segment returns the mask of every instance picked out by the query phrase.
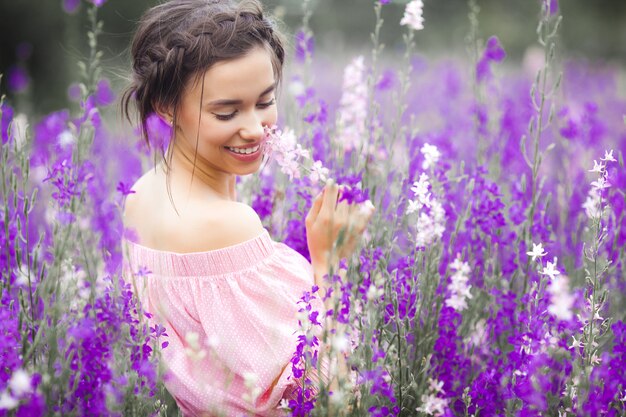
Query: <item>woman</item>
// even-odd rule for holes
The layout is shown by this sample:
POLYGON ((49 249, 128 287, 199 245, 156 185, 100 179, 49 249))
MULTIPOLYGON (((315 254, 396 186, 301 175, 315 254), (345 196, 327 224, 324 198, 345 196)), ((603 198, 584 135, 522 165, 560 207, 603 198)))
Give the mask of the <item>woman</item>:
POLYGON ((169 345, 161 353, 167 371, 165 384, 185 415, 235 416, 248 415, 269 416, 280 415, 279 402, 293 395, 298 383, 291 374, 290 360, 296 345, 298 299, 315 284, 326 287, 323 277, 336 267, 338 259, 351 255, 374 210, 337 203, 340 188, 331 181, 315 199, 305 221, 312 264, 287 246, 272 240, 252 208, 236 201, 236 176, 257 173, 263 160, 264 129, 277 123, 276 90, 281 79, 284 51, 280 37, 256 0, 238 2, 205 0, 174 0, 149 9, 141 20, 132 45, 133 81, 125 96, 125 111, 134 104, 147 141, 146 120, 154 113, 172 126, 172 139, 163 160, 136 182, 125 204, 125 227, 133 232, 134 238, 125 240, 125 275, 133 280, 144 308, 153 315, 153 321, 167 328, 169 345), (341 229, 346 231, 345 245, 332 249, 341 229))

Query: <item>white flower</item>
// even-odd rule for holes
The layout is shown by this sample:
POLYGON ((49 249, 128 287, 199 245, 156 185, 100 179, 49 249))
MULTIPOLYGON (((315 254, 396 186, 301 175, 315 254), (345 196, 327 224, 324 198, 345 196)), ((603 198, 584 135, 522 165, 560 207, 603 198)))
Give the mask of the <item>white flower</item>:
POLYGON ((436 416, 440 416, 444 414, 447 404, 447 400, 443 398, 439 398, 435 395, 422 395, 421 399, 422 403, 421 407, 417 407, 416 411, 425 413, 431 415, 436 416))
POLYGON ((418 211, 423 207, 430 207, 430 195, 431 195, 428 191, 430 184, 428 180, 428 175, 422 173, 418 181, 414 182, 411 188, 413 192, 416 199, 412 201, 409 201, 409 205, 407 208, 407 214, 410 214, 416 211, 418 211))
POLYGON ((553 262, 547 262, 547 266, 545 267, 541 273, 541 274, 550 276, 550 277, 553 281, 554 279, 557 275, 560 275, 560 273, 556 268, 557 258, 555 257, 553 262))
POLYGON ((601 163, 599 164, 595 159, 594 162, 594 168, 588 171, 591 172, 602 173, 605 168, 605 165, 601 163))
POLYGON ((17 407, 19 403, 17 399, 13 398, 9 393, 5 391, 0 396, 0 410, 9 410, 13 409, 17 407))
POLYGON ((421 212, 417 221, 416 228, 417 228, 416 243, 416 247, 424 247, 431 244, 437 239, 441 238, 445 230, 445 212, 441 204, 437 200, 431 201, 430 214, 421 212))
POLYGON ((605 155, 603 159, 602 157, 601 160, 606 161, 616 162, 615 158, 613 156, 613 150, 609 150, 611 151, 605 151, 605 155))
POLYGON ((595 219, 601 217, 602 213, 601 206, 602 200, 600 195, 595 189, 591 189, 585 201, 582 206, 588 218, 595 219))
POLYGON ((576 336, 572 336, 573 341, 569 348, 572 349, 583 347, 584 347, 582 340, 578 340, 574 337, 576 336))
POLYGON ((77 138, 68 130, 64 130, 64 131, 60 133, 57 137, 57 141, 59 146, 63 147, 72 146, 77 142, 77 138))
POLYGON ((14 396, 19 397, 31 391, 31 377, 27 372, 22 369, 18 369, 13 373, 9 382, 9 386, 14 396))
POLYGON ((278 406, 279 409, 288 410, 290 410, 289 403, 288 399, 282 398, 278 406))
POLYGON ((322 162, 318 160, 312 165, 311 170, 309 177, 312 183, 316 184, 321 181, 325 183, 328 178, 329 172, 328 168, 323 167, 322 162))
POLYGON ((441 156, 440 152, 436 146, 425 143, 422 147, 420 151, 424 157, 424 161, 422 164, 422 169, 427 169, 431 166, 434 166, 439 160, 441 156))
POLYGON ((309 151, 302 149, 301 144, 297 144, 295 133, 291 130, 287 128, 282 132, 275 127, 270 128, 266 126, 265 133, 264 152, 279 164, 282 172, 288 175, 290 179, 296 178, 300 178, 300 159, 310 159, 309 151))
POLYGON ((540 258, 548 254, 545 252, 542 246, 542 243, 536 244, 533 243, 533 247, 532 251, 528 252, 527 251, 527 255, 532 257, 532 261, 535 261, 538 257, 540 258))
POLYGON ((595 189, 599 191, 606 188, 610 188, 610 184, 605 180, 607 179, 603 177, 599 177, 598 180, 591 183, 591 186, 595 189))
POLYGON ((401 25, 407 25, 415 30, 423 30, 423 19, 422 15, 423 11, 423 4, 422 0, 413 0, 407 4, 405 10, 404 15, 400 22, 401 25))
MULTIPOLYGON (((358 56, 345 68, 344 73, 342 93, 340 103, 338 124, 340 133, 338 140, 343 146, 345 151, 361 148, 367 135, 368 94, 366 70, 363 56, 358 56)), ((365 152, 369 151, 366 147, 365 152)))
POLYGON ((467 308, 466 300, 473 298, 472 294, 470 292, 471 286, 466 285, 469 280, 470 266, 465 262, 462 263, 458 255, 454 262, 450 266, 451 269, 455 270, 450 279, 450 284, 448 285, 448 289, 451 295, 445 301, 446 305, 458 311, 462 311, 467 308))
POLYGON ((574 299, 569 290, 569 282, 567 277, 561 275, 559 276, 555 276, 547 290, 550 294, 550 299, 551 303, 548 308, 548 312, 560 320, 571 320, 573 316, 571 309, 574 303, 574 299))

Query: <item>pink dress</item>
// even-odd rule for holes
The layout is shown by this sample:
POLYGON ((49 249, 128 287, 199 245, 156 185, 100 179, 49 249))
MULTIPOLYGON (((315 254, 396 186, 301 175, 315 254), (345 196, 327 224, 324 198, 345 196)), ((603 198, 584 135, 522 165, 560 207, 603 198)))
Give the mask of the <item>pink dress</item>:
POLYGON ((296 315, 299 308, 298 302, 304 291, 310 291, 314 282, 312 267, 306 259, 286 245, 272 240, 265 230, 260 236, 233 246, 204 252, 176 253, 156 250, 125 240, 124 275, 129 282, 134 277, 137 294, 145 310, 153 314, 152 321, 166 327, 168 346, 162 350, 161 362, 166 366, 165 385, 177 402, 184 416, 223 416, 227 417, 254 416, 272 417, 285 415, 279 407, 282 398, 288 398, 298 384, 291 375, 291 359, 296 348, 299 327, 296 315), (150 273, 137 274, 142 268, 150 273))

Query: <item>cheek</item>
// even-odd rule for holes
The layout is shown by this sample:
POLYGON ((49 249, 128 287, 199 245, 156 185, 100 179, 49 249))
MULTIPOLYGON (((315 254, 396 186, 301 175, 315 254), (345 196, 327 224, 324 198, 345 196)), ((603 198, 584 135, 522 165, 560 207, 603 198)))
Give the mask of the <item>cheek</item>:
POLYGON ((276 124, 278 117, 278 110, 276 105, 275 105, 273 106, 272 106, 266 117, 265 117, 263 121, 265 125, 271 126, 276 124))

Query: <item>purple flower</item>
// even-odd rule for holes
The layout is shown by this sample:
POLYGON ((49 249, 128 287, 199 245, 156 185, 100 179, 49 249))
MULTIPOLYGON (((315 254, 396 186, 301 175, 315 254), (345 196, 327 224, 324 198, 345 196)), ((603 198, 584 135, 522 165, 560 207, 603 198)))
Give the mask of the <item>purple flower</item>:
POLYGON ((301 63, 305 62, 307 56, 311 57, 313 55, 315 46, 315 38, 311 34, 306 32, 300 29, 295 36, 295 52, 296 60, 301 63))
POLYGON ((30 83, 30 79, 26 70, 26 69, 19 65, 14 65, 8 69, 7 74, 7 79, 8 89, 13 92, 18 94, 23 92, 29 87, 30 83))
POLYGON ((111 89, 109 79, 103 79, 98 82, 94 96, 95 102, 96 105, 102 107, 107 106, 112 103, 115 99, 115 95, 111 89))
POLYGON ((73 14, 77 11, 80 4, 80 0, 63 0, 63 8, 65 12, 69 14, 73 14))
POLYGON ((154 149, 164 152, 168 146, 172 136, 172 127, 154 112, 146 119, 146 128, 150 145, 154 149))
POLYGON ((119 192, 124 196, 126 196, 130 194, 136 193, 135 191, 131 189, 132 186, 123 182, 120 181, 116 189, 119 192))
POLYGON ((87 0, 92 3, 97 7, 101 7, 107 0, 87 0))
POLYGON ((79 84, 77 83, 73 83, 68 87, 67 91, 67 95, 69 99, 75 102, 79 102, 81 99, 82 92, 79 84))
POLYGON ((506 57, 506 53, 500 44, 497 36, 493 36, 488 39, 485 49, 481 58, 477 64, 476 71, 476 78, 478 82, 480 82, 491 77, 490 66, 491 62, 501 62, 506 57))
POLYGON ((10 138, 9 133, 9 126, 13 118, 13 109, 9 106, 7 104, 3 103, 0 109, 1 116, 0 121, 0 133, 2 140, 3 145, 8 142, 10 138))

